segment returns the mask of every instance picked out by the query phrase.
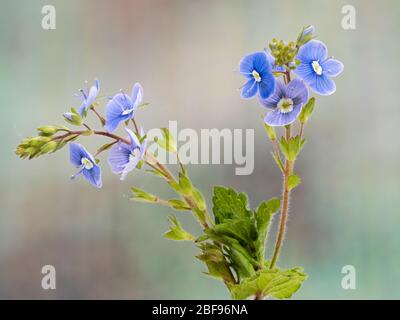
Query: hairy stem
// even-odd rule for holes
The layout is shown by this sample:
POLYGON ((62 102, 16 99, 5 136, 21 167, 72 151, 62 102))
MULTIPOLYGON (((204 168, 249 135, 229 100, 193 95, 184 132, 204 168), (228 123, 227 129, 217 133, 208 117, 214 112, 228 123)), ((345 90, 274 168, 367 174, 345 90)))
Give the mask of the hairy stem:
MULTIPOLYGON (((273 269, 278 259, 280 251, 283 241, 286 229, 287 218, 288 216, 289 204, 290 192, 288 184, 288 179, 293 169, 293 163, 286 159, 285 162, 285 166, 283 174, 283 187, 282 204, 280 220, 279 228, 276 240, 275 247, 273 255, 270 266, 270 269, 273 269)), ((291 127, 290 125, 286 127, 286 139, 289 140, 291 136, 291 127)))

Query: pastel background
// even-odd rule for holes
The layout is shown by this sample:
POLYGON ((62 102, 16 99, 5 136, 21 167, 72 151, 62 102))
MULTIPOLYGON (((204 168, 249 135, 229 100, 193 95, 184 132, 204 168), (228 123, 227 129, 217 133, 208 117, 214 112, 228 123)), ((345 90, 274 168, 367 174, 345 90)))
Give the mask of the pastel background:
MULTIPOLYGON (((68 178, 75 170, 69 163, 67 149, 32 161, 20 161, 14 154, 15 145, 25 136, 34 134, 35 128, 41 125, 62 123, 61 113, 78 103, 72 95, 87 80, 100 79, 103 94, 111 95, 121 88, 128 91, 134 82, 141 81, 150 106, 136 115, 145 128, 165 127, 169 120, 177 120, 179 128, 255 128, 255 172, 249 176, 234 176, 234 165, 194 165, 190 167, 192 178, 210 200, 212 184, 230 185, 249 194, 252 206, 267 198, 280 194, 280 176, 269 154, 270 150, 260 118, 266 112, 255 100, 241 101, 238 88, 244 83, 236 68, 243 54, 262 49, 271 38, 294 39, 303 25, 313 24, 333 55, 344 63, 346 71, 336 80, 337 93, 329 97, 318 97, 315 112, 306 132, 308 141, 296 166, 304 181, 292 197, 289 229, 280 261, 282 267, 302 265, 310 275, 296 299, 400 299, 400 206, 398 124, 400 113, 398 94, 400 5, 398 1, 360 1, 296 0, 156 1, 0 0, 0 34, 0 298, 7 299, 94 299, 224 299, 230 297, 222 284, 201 274, 205 268, 192 257, 198 253, 191 243, 177 243, 163 239, 161 234, 167 230, 169 209, 131 202, 128 198, 130 186, 135 185, 165 196, 170 195, 166 187, 155 178, 141 173, 132 175, 124 183, 109 172, 103 156, 104 187, 98 191, 83 180, 72 181, 68 178), (57 289, 45 291, 41 287, 41 267, 47 264, 55 265, 57 273, 57 289), (341 286, 341 267, 351 264, 357 269, 357 290, 344 291, 341 286), (47 4, 55 5, 57 30, 46 31, 41 28, 41 7, 47 4), (357 29, 346 31, 341 28, 342 6, 351 3, 356 9, 357 29)), ((198 228, 189 216, 178 214, 187 228, 195 233, 198 228)), ((86 146, 92 151, 105 139, 85 139, 86 146)))

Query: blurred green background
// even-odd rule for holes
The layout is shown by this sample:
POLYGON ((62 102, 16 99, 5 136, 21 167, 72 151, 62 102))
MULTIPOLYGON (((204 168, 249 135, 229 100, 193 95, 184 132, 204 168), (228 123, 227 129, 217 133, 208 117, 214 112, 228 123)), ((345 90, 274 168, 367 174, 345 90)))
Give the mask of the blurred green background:
MULTIPOLYGON (((36 127, 45 124, 62 124, 61 114, 78 101, 71 95, 87 81, 99 77, 103 95, 111 95, 121 88, 129 92, 133 82, 140 81, 151 106, 137 114, 137 118, 146 129, 166 126, 169 120, 177 120, 179 128, 255 128, 255 172, 249 176, 234 176, 234 165, 191 165, 191 177, 210 200, 212 185, 225 184, 248 193, 253 207, 266 198, 280 194, 280 175, 269 154, 271 149, 266 139, 260 116, 266 113, 256 100, 247 101, 240 99, 238 88, 244 83, 237 71, 238 62, 244 54, 261 49, 274 37, 290 40, 295 38, 303 25, 313 24, 333 55, 345 63, 344 73, 336 79, 337 93, 329 97, 318 97, 315 113, 306 130, 308 141, 296 166, 303 182, 292 197, 289 227, 280 262, 281 267, 303 266, 310 276, 295 298, 302 299, 400 299, 400 215, 398 121, 400 114, 398 95, 400 5, 398 1, 259 0, 193 1, 185 0, 122 1, 0 0, 0 132, 1 136, 0 197, 0 298, 71 299, 97 298, 162 299, 226 299, 230 297, 222 284, 201 274, 205 267, 193 258, 198 252, 191 243, 178 243, 163 239, 162 233, 167 230, 169 209, 128 201, 130 186, 135 185, 165 196, 170 195, 168 189, 155 178, 141 173, 132 174, 124 183, 109 172, 103 155, 103 189, 97 190, 81 179, 70 182, 69 177, 76 170, 69 164, 68 149, 31 161, 20 161, 14 154, 15 146, 23 137, 34 134, 36 127), (57 271, 57 290, 41 289, 41 267, 47 264, 54 265, 57 271), (57 30, 41 29, 42 5, 51 4, 56 8, 57 30), (349 264, 355 266, 357 273, 357 290, 343 290, 341 268, 349 264), (341 7, 351 3, 356 9, 356 30, 343 30, 341 7)), ((197 226, 188 215, 178 214, 186 227, 196 234, 197 226)), ((92 151, 104 140, 84 138, 86 146, 92 151)))

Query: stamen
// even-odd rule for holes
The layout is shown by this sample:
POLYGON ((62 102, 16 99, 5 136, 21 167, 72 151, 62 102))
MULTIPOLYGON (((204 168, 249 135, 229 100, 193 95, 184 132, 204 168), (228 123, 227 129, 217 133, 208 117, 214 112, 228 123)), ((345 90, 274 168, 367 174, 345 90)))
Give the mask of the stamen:
POLYGON ((321 66, 318 61, 313 61, 312 64, 313 69, 316 74, 318 75, 322 75, 322 72, 323 70, 321 66))
POLYGON ((85 101, 87 98, 87 96, 83 89, 79 89, 79 90, 82 94, 84 98, 85 101))
POLYGON ((257 71, 255 69, 254 71, 253 69, 252 74, 256 82, 260 82, 261 81, 261 77, 257 71))
POLYGON ((81 162, 84 167, 84 169, 88 170, 92 169, 94 165, 93 164, 88 158, 84 157, 81 160, 81 162))
POLYGON ((282 98, 278 103, 278 105, 277 105, 280 110, 281 113, 288 113, 292 111, 293 109, 293 103, 292 99, 288 98, 282 98))

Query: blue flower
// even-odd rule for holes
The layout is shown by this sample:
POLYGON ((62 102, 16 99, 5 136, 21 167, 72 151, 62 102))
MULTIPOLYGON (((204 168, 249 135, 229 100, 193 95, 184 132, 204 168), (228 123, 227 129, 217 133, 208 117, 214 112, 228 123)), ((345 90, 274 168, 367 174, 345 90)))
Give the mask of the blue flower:
POLYGON ((275 78, 273 74, 272 75, 271 65, 267 58, 266 52, 256 52, 245 56, 240 62, 240 73, 245 76, 248 80, 242 88, 241 94, 242 98, 246 98, 246 99, 254 97, 258 91, 260 98, 265 99, 269 97, 273 93, 275 86, 275 78))
POLYGON ((71 177, 73 179, 82 173, 85 178, 93 185, 98 188, 101 188, 102 184, 101 175, 101 170, 92 155, 88 152, 86 150, 82 145, 75 143, 70 143, 70 160, 73 165, 80 169, 76 174, 71 177))
POLYGON ((119 93, 112 98, 107 105, 106 116, 106 123, 105 127, 108 131, 112 132, 118 127, 119 123, 133 118, 134 112, 138 106, 142 103, 143 97, 143 91, 142 86, 137 82, 133 87, 131 97, 123 93, 124 92, 119 93))
POLYGON ((328 51, 325 45, 320 41, 316 40, 312 40, 301 47, 297 55, 297 59, 301 62, 299 66, 293 72, 307 83, 314 92, 323 95, 329 95, 335 92, 336 86, 334 82, 331 78, 340 74, 343 70, 344 66, 340 61, 328 57, 328 51))
MULTIPOLYGON (((134 169, 143 158, 146 150, 147 142, 146 137, 141 144, 138 138, 130 129, 126 128, 126 130, 129 134, 130 144, 128 145, 122 142, 119 142, 112 147, 110 151, 108 161, 111 167, 113 173, 117 174, 121 174, 121 180, 124 180, 128 173, 134 169)), ((142 128, 140 134, 142 138, 144 134, 142 128)))
POLYGON ((294 122, 299 114, 303 105, 308 99, 308 91, 302 80, 294 79, 287 85, 282 82, 278 81, 274 92, 268 99, 260 99, 260 101, 264 106, 273 110, 265 118, 265 123, 271 126, 284 126, 294 122))
POLYGON ((79 108, 78 109, 79 114, 83 117, 83 114, 87 112, 88 108, 93 104, 99 93, 100 88, 98 79, 95 79, 95 85, 85 91, 82 89, 80 89, 81 94, 82 102, 79 108))

